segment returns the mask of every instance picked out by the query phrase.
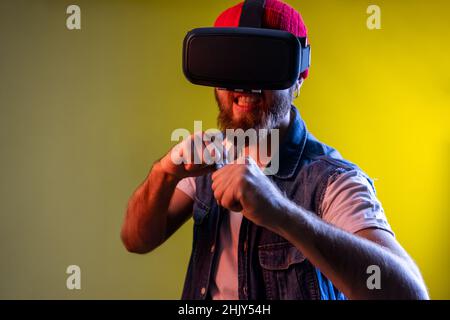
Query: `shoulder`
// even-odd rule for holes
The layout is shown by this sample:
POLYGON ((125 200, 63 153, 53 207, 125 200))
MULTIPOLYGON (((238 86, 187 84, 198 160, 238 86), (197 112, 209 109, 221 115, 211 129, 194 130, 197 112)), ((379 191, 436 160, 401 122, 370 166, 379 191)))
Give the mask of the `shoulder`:
POLYGON ((360 168, 355 164, 343 158, 341 154, 334 148, 318 140, 309 131, 302 156, 303 163, 302 168, 306 171, 312 171, 317 174, 324 172, 328 174, 333 174, 351 170, 360 170, 360 168))
POLYGON ((302 163, 297 178, 304 185, 308 192, 311 192, 311 199, 314 210, 321 217, 323 211, 321 208, 324 201, 325 194, 330 185, 339 186, 344 181, 351 181, 352 178, 371 188, 375 194, 373 181, 358 165, 342 157, 340 153, 335 149, 319 141, 311 135, 309 135, 302 159, 302 163), (337 184, 333 184, 336 180, 340 180, 337 184))
POLYGON ((355 233, 361 230, 369 228, 378 228, 386 230, 392 233, 382 206, 376 194, 373 182, 366 174, 359 170, 351 170, 336 175, 334 179, 329 181, 326 187, 320 206, 321 215, 324 220, 351 233, 355 233))

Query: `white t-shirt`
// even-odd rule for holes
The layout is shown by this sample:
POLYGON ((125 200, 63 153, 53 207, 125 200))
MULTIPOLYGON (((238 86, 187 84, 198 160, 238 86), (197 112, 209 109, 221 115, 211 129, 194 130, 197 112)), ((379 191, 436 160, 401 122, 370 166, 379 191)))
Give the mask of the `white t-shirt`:
MULTIPOLYGON (((352 170, 341 174, 332 183, 327 186, 322 203, 320 208, 323 220, 351 233, 355 233, 361 230, 369 228, 379 228, 392 232, 380 203, 367 179, 358 170, 352 170)), ((238 300, 238 256, 237 252, 240 228, 242 219, 242 214, 238 212, 231 212, 223 218, 220 228, 219 240, 216 245, 217 259, 210 288, 211 299, 219 299, 238 300)), ((176 187, 193 199, 195 194, 195 178, 191 177, 181 180, 176 187)))

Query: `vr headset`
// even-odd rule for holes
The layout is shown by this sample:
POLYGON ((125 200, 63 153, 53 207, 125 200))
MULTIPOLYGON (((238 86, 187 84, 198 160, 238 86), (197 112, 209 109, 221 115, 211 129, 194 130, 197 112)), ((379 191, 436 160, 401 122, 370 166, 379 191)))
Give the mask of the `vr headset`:
POLYGON ((307 43, 306 38, 298 38, 289 32, 278 30, 261 28, 265 0, 246 0, 243 6, 238 27, 212 28, 197 28, 188 32, 184 39, 183 46, 183 56, 182 61, 184 75, 192 84, 215 87, 228 90, 258 92, 262 90, 280 90, 290 88, 299 78, 300 74, 310 66, 310 47, 307 43))

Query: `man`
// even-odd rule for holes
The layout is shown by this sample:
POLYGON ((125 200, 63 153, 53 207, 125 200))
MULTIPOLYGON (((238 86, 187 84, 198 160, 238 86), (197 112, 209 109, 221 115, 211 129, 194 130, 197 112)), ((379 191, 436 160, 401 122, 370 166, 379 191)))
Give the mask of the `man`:
MULTIPOLYGON (((215 89, 215 95, 219 108, 218 121, 221 129, 278 129, 281 143, 279 150, 279 170, 272 176, 265 176, 262 170, 265 165, 258 157, 245 156, 244 163, 235 161, 218 168, 205 164, 174 164, 171 151, 154 164, 147 178, 131 197, 122 231, 122 240, 130 252, 145 253, 158 247, 192 216, 194 220, 194 236, 192 252, 182 295, 183 299, 386 299, 428 299, 428 294, 418 268, 396 240, 376 196, 372 180, 354 164, 343 159, 337 151, 313 138, 291 101, 309 72, 305 70, 293 87, 285 90, 264 90, 260 93, 244 93, 215 89), (370 282, 368 271, 379 273, 380 281, 370 282)), ((288 31, 299 37, 306 37, 306 28, 299 13, 281 1, 269 0, 265 2, 263 27, 288 31)), ((242 8, 241 3, 224 11, 216 20, 215 26, 237 26, 242 8)), ((252 146, 247 146, 245 152, 252 155, 252 146)), ((192 142, 192 137, 183 142, 185 146, 192 142)), ((193 154, 183 154, 183 158, 190 158, 193 154)))

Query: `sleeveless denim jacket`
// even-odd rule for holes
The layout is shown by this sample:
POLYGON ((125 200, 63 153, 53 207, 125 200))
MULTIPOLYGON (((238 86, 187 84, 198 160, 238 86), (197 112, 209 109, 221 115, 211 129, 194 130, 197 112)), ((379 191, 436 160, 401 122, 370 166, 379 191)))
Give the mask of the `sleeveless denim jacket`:
MULTIPOLYGON (((277 234, 254 224, 243 216, 239 235, 238 252, 238 289, 239 299, 345 299, 344 295, 313 265, 305 257, 296 247, 277 234)), ((269 177, 288 198, 302 207, 321 216, 320 207, 327 185, 344 172, 351 170, 359 170, 368 180, 373 187, 373 181, 354 164, 343 159, 336 150, 320 142, 309 133, 297 109, 291 106, 295 116, 280 147, 278 173, 269 177)), ((215 261, 215 250, 221 219, 227 210, 218 206, 211 188, 211 174, 196 178, 196 191, 193 209, 194 228, 192 250, 181 299, 209 299, 209 287, 215 261)))

